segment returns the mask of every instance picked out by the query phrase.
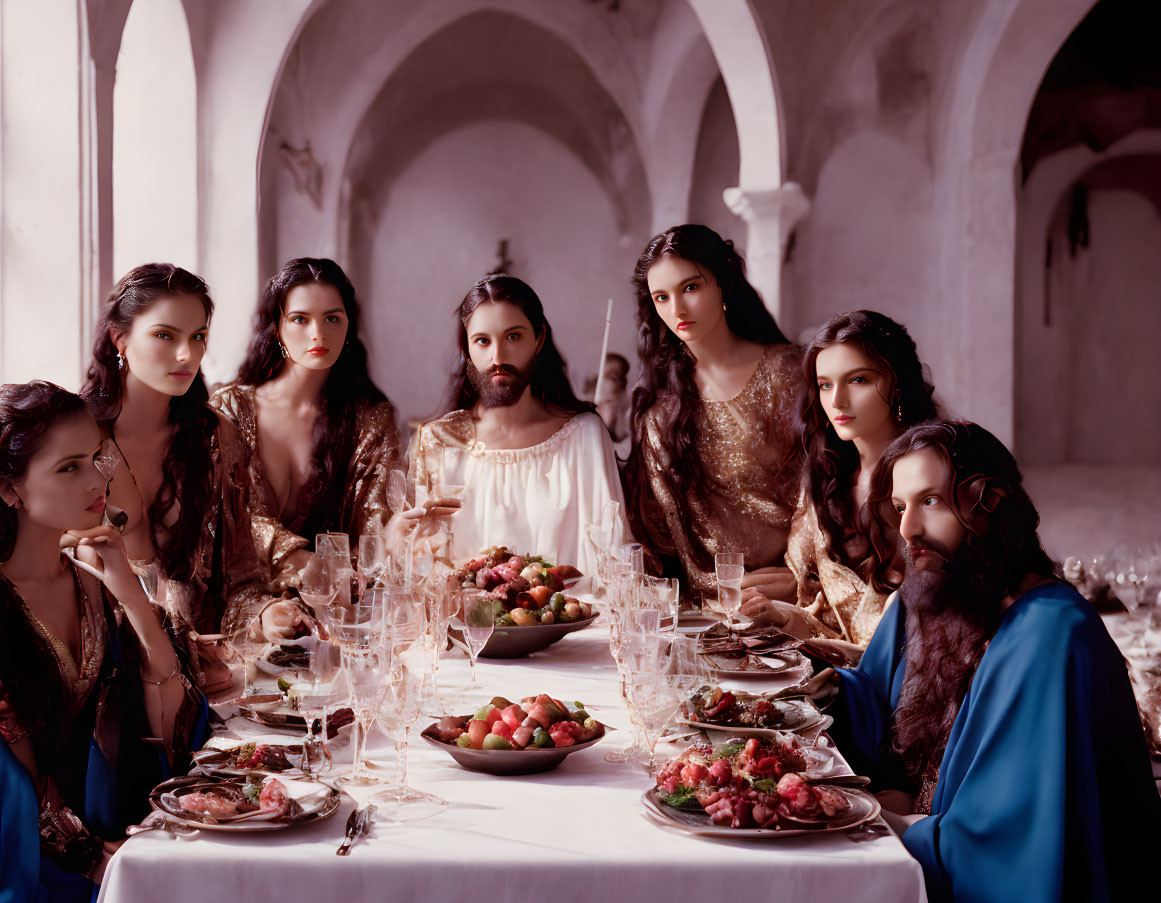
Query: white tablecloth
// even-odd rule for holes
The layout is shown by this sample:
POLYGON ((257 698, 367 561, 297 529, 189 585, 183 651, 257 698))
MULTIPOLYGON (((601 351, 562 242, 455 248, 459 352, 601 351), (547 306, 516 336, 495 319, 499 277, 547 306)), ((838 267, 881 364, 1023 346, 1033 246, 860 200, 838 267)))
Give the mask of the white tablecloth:
MULTIPOLYGON (((346 858, 334 855, 354 801, 348 799, 331 819, 296 829, 244 836, 202 833, 193 840, 176 840, 159 831, 131 838, 110 863, 101 892, 101 903, 191 903, 388 900, 559 903, 774 901, 884 901, 922 903, 926 900, 921 869, 893 834, 858 843, 841 834, 758 842, 699 839, 659 827, 644 817, 639 796, 651 783, 643 769, 605 763, 604 752, 628 741, 627 732, 615 730, 593 748, 569 756, 558 769, 544 774, 505 778, 467 771, 419 739, 415 730, 409 758, 409 784, 449 800, 451 805, 433 818, 394 826, 381 818, 346 858)), ((543 691, 568 702, 581 701, 606 723, 625 723, 605 630, 594 625, 531 657, 510 661, 480 660, 481 704, 496 693, 513 699, 543 691)), ((466 658, 450 652, 439 670, 441 687, 448 689, 467 683, 466 658)), ((369 757, 390 767, 392 754, 387 739, 375 730, 369 745, 369 757)), ((340 761, 350 761, 348 731, 331 745, 340 761)), ((257 734, 257 727, 235 718, 227 726, 245 735, 257 734)), ((659 755, 673 755, 675 749, 661 745, 659 755)), ((361 802, 372 791, 356 792, 361 802)))

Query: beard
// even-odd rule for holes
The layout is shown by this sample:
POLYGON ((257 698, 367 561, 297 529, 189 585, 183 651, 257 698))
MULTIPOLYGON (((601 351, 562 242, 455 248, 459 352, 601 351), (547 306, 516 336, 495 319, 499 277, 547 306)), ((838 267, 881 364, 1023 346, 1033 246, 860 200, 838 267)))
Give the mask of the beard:
POLYGON ((905 550, 906 573, 899 594, 906 613, 906 670, 892 729, 891 750, 910 779, 917 785, 939 765, 951 729, 984 652, 1000 621, 1003 592, 996 583, 995 559, 986 539, 970 534, 952 555, 934 543, 914 543, 905 550))
POLYGON ((512 406, 520 399, 531 378, 531 368, 527 371, 522 371, 513 366, 500 364, 481 372, 468 360, 466 370, 469 381, 475 390, 483 406, 487 408, 512 406), (505 381, 498 383, 492 378, 500 373, 509 378, 505 381))

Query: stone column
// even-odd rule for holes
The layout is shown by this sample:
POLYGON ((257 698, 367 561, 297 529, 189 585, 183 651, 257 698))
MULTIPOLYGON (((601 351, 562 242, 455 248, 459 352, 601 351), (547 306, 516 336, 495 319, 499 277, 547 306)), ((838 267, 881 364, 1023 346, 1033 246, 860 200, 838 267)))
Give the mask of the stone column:
POLYGON ((788 336, 793 334, 795 312, 787 309, 782 295, 781 273, 788 240, 795 226, 810 209, 810 201, 797 183, 786 183, 776 188, 754 190, 741 187, 727 188, 722 195, 729 209, 743 219, 748 227, 746 262, 748 279, 761 295, 768 309, 788 336))

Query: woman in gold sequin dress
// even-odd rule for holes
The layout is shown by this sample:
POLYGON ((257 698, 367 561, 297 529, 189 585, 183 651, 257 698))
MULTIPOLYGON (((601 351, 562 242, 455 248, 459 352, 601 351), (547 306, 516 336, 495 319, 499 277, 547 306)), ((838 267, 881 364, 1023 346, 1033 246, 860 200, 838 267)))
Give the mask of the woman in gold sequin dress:
POLYGON ((633 279, 638 301, 638 352, 644 379, 634 393, 633 422, 634 445, 625 473, 634 534, 648 546, 663 571, 682 576, 687 594, 714 593, 716 552, 742 552, 748 572, 743 585, 775 598, 790 598, 796 582, 783 561, 798 490, 802 458, 794 440, 793 419, 802 386, 800 351, 785 338, 744 275, 744 263, 731 244, 706 226, 687 224, 653 237, 638 261, 633 279))
POLYGON ((745 614, 774 622, 793 633, 837 640, 837 650, 855 660, 876 629, 887 598, 867 582, 872 555, 868 536, 869 516, 865 506, 873 470, 886 447, 911 425, 938 416, 931 385, 927 380, 913 340, 902 325, 880 313, 865 310, 835 315, 814 338, 802 360, 807 387, 798 418, 806 458, 802 496, 791 526, 786 561, 797 581, 795 602, 805 617, 796 618, 780 606, 749 600, 744 607, 745 614))

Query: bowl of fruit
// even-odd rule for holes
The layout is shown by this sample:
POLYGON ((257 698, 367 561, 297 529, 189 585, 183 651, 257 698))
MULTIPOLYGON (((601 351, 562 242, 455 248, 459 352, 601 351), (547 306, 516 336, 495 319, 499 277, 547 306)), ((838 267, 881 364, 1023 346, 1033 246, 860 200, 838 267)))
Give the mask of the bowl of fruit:
POLYGON ((565 590, 583 575, 575 567, 553 565, 542 557, 513 555, 506 547, 498 546, 462 567, 456 575, 462 586, 484 590, 492 598, 495 629, 479 655, 489 658, 515 658, 546 648, 571 633, 589 626, 598 617, 589 603, 568 595, 565 590))
POLYGON ((518 775, 544 772, 554 769, 569 755, 591 746, 605 735, 605 726, 589 715, 578 702, 574 710, 543 693, 534 697, 526 697, 518 704, 501 697, 495 697, 472 716, 448 716, 424 729, 420 736, 432 746, 449 754, 458 763, 467 769, 499 775, 518 775))

